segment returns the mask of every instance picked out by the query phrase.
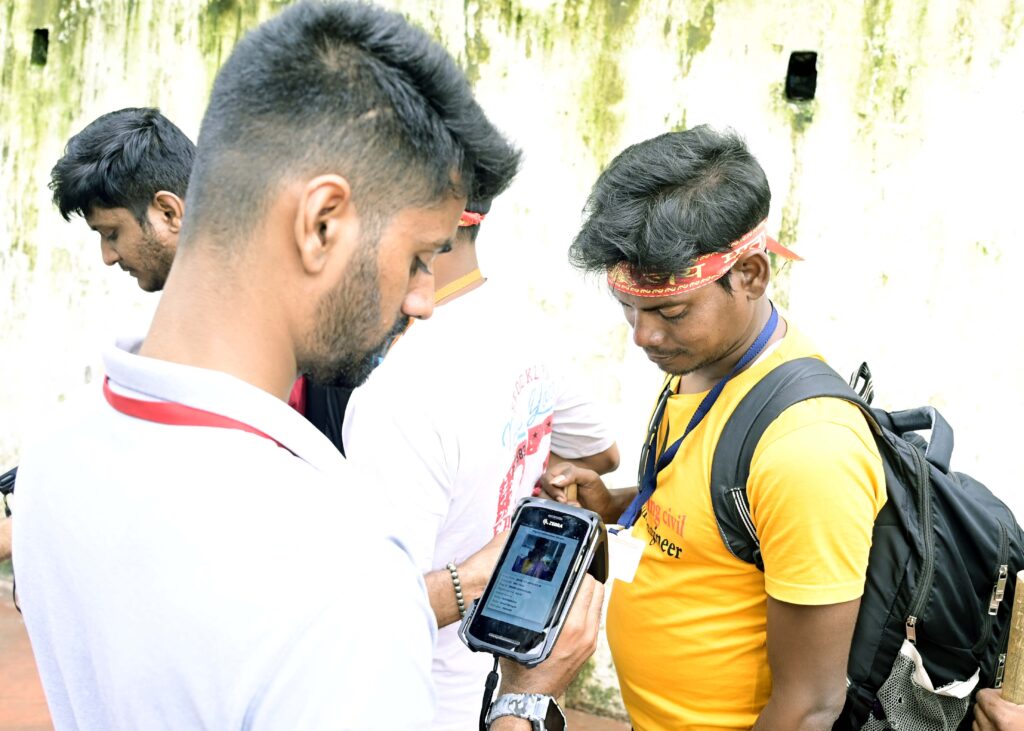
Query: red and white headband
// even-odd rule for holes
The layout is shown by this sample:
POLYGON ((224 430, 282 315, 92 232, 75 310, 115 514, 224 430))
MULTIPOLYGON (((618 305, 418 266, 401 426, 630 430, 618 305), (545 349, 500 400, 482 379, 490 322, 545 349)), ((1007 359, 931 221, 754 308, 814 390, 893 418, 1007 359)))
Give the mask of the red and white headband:
POLYGON ((485 217, 485 214, 464 210, 460 218, 458 225, 460 227, 469 227, 481 224, 485 217))
POLYGON ((801 260, 799 256, 766 234, 766 220, 729 246, 731 250, 699 256, 691 266, 681 272, 663 276, 649 277, 639 273, 629 262, 622 261, 610 268, 607 276, 609 286, 618 291, 640 297, 659 297, 670 296, 694 290, 718 280, 730 270, 741 255, 751 250, 770 251, 786 259, 801 260))

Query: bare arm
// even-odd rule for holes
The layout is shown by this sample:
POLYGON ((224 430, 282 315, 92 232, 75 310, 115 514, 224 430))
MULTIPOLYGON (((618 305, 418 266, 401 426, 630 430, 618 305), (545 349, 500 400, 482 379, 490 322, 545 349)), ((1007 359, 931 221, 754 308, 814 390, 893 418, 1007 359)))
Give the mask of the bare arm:
POLYGON ((610 447, 603 451, 593 455, 577 458, 565 458, 551 451, 548 464, 548 471, 560 464, 569 463, 591 470, 599 474, 605 474, 618 468, 620 461, 620 457, 617 444, 613 443, 610 447))
MULTIPOLYGON (((494 568, 501 550, 507 538, 507 531, 503 531, 495 536, 488 544, 457 566, 465 606, 468 609, 472 601, 481 595, 494 568)), ((424 577, 430 604, 437 619, 438 627, 442 628, 461 619, 455 593, 452 575, 446 568, 427 573, 424 577)))
POLYGON ((791 729, 795 731, 828 731, 842 710, 845 700, 847 662, 860 600, 821 606, 803 606, 780 601, 769 596, 767 602, 767 649, 773 684, 771 697, 753 727, 753 731, 768 731, 772 729, 791 729))
POLYGON ((0 561, 4 561, 10 559, 12 554, 12 518, 0 519, 0 561))

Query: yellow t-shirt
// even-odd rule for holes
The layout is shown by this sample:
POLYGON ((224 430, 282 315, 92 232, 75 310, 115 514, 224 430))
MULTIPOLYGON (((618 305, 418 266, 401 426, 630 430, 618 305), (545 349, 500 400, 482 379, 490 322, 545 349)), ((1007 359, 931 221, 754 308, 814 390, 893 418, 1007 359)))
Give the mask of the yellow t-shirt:
MULTIPOLYGON (((771 679, 766 647, 766 596, 801 605, 824 605, 852 600, 862 595, 874 520, 885 501, 884 472, 870 431, 857 407, 837 399, 811 399, 789 408, 767 428, 753 456, 747 491, 765 565, 764 573, 732 556, 724 546, 712 512, 709 483, 712 458, 723 427, 743 396, 772 369, 790 359, 818 355, 813 345, 792 327, 773 349, 728 383, 711 411, 684 441, 672 463, 658 475, 657 487, 632 532, 647 543, 633 583, 614 583, 607 618, 607 631, 625 703, 636 731, 749 729, 770 697, 771 679)), ((705 394, 674 394, 665 408, 669 445, 679 438, 705 394)))

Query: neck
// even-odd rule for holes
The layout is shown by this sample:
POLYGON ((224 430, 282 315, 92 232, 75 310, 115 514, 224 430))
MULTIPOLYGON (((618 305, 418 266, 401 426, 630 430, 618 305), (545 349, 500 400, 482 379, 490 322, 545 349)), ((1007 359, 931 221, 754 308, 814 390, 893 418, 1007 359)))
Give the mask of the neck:
MULTIPOLYGON (((475 247, 473 243, 466 242, 457 244, 452 251, 438 257, 434 262, 435 282, 435 291, 439 291, 468 275, 479 268, 475 247)), ((485 280, 481 278, 436 301, 435 305, 441 305, 454 300, 481 286, 485 280)))
MULTIPOLYGON (((698 393, 709 390, 719 381, 730 373, 757 339, 770 318, 772 307, 770 300, 766 297, 761 297, 755 305, 752 316, 736 341, 722 357, 682 377, 678 391, 686 393, 698 393)), ((787 328, 784 320, 780 317, 774 332, 766 343, 765 348, 784 337, 787 328)), ((743 369, 750 367, 754 361, 743 369)))
POLYGON ((139 355, 227 373, 286 400, 297 373, 293 343, 279 301, 266 295, 270 287, 233 286, 231 282, 262 281, 242 263, 239 267, 210 252, 180 251, 139 355))

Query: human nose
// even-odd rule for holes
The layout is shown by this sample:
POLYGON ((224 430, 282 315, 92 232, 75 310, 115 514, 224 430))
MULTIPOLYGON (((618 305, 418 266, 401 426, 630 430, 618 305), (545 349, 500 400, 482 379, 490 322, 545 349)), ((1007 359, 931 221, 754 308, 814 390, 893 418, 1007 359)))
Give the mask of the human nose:
POLYGON ((120 257, 116 250, 101 238, 101 253, 103 262, 107 266, 111 266, 117 263, 120 259, 120 257))
POLYGON ((407 316, 419 319, 428 319, 432 314, 434 307, 434 278, 431 274, 415 278, 414 284, 407 293, 403 301, 402 312, 407 316))
POLYGON ((653 314, 639 311, 635 313, 633 324, 633 340, 636 345, 642 348, 655 347, 659 347, 664 341, 664 333, 655 323, 653 314))

